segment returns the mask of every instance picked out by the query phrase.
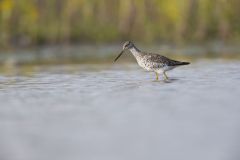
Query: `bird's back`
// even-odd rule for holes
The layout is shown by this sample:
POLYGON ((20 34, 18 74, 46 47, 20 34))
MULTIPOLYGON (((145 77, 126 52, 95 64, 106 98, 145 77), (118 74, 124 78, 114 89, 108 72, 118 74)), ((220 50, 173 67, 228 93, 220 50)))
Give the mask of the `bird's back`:
POLYGON ((149 61, 153 63, 158 63, 163 65, 172 66, 187 65, 191 63, 187 62, 182 62, 170 59, 164 56, 158 54, 150 53, 146 53, 145 52, 144 57, 147 61, 149 61))

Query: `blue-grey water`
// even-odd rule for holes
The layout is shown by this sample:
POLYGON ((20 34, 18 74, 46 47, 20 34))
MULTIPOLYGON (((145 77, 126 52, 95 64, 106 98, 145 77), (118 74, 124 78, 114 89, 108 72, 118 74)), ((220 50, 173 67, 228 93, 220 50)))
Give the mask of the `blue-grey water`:
POLYGON ((0 160, 117 160, 149 160, 153 159, 174 160, 240 160, 240 61, 209 61, 194 62, 188 66, 181 67, 169 72, 170 81, 154 81, 155 75, 144 71, 135 64, 95 65, 87 65, 36 67, 32 70, 21 73, 21 68, 16 68, 14 72, 4 72, 0 74, 0 160))

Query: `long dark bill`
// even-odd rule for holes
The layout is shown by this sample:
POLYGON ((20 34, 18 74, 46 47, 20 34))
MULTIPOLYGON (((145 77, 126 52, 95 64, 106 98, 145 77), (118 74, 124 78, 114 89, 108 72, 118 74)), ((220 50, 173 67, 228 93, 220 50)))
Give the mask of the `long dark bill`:
POLYGON ((122 50, 119 55, 115 58, 114 62, 116 62, 124 52, 124 50, 122 50))

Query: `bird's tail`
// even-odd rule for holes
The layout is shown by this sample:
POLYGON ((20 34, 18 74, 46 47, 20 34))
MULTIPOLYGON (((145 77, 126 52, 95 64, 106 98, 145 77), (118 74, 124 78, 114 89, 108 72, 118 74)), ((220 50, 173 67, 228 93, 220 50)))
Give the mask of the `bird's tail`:
POLYGON ((177 65, 189 65, 191 63, 187 62, 181 62, 177 65))

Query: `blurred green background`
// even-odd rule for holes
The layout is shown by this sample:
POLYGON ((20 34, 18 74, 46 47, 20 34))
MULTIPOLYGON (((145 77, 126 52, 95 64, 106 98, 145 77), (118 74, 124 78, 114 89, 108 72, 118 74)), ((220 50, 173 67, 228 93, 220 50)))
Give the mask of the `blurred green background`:
MULTIPOLYGON (((162 44, 182 44, 190 46, 194 44, 204 44, 204 49, 208 43, 212 44, 200 52, 209 55, 214 55, 215 52, 222 51, 228 54, 235 55, 239 55, 240 29, 240 0, 0 0, 0 49, 1 53, 7 53, 4 51, 15 48, 29 48, 46 46, 79 45, 87 44, 94 45, 110 45, 121 46, 124 40, 131 40, 138 43, 142 47, 145 45, 152 45, 159 46, 162 44), (218 50, 211 42, 217 42, 218 50)), ((78 48, 73 51, 68 51, 67 55, 72 55, 76 52, 79 52, 74 55, 85 54, 83 50, 78 48)), ((101 52, 107 52, 113 56, 113 52, 120 48, 116 48, 101 52)), ((42 55, 43 50, 35 50, 30 52, 42 55)), ((177 50, 165 50, 166 52, 177 53, 177 50)), ((196 55, 197 49, 193 49, 192 55, 196 55)), ((95 48, 94 53, 102 49, 95 48)), ((152 49, 155 47, 145 47, 145 49, 152 49)), ((75 55, 68 59, 76 59, 75 55)), ((21 51, 17 50, 17 55, 21 51)), ((49 51, 52 52, 60 52, 58 51, 49 51)), ((184 53, 189 52, 184 50, 184 53)), ((162 49, 161 47, 156 50, 162 49)), ((58 50, 62 51, 62 48, 58 50)))
POLYGON ((82 42, 94 43, 97 42, 112 42, 121 41, 127 39, 136 39, 141 42, 168 41, 172 42, 187 41, 204 41, 209 40, 240 41, 240 0, 100 0, 8 0, 0 0, 0 41, 1 47, 16 45, 35 45, 49 43, 59 43, 82 42))

